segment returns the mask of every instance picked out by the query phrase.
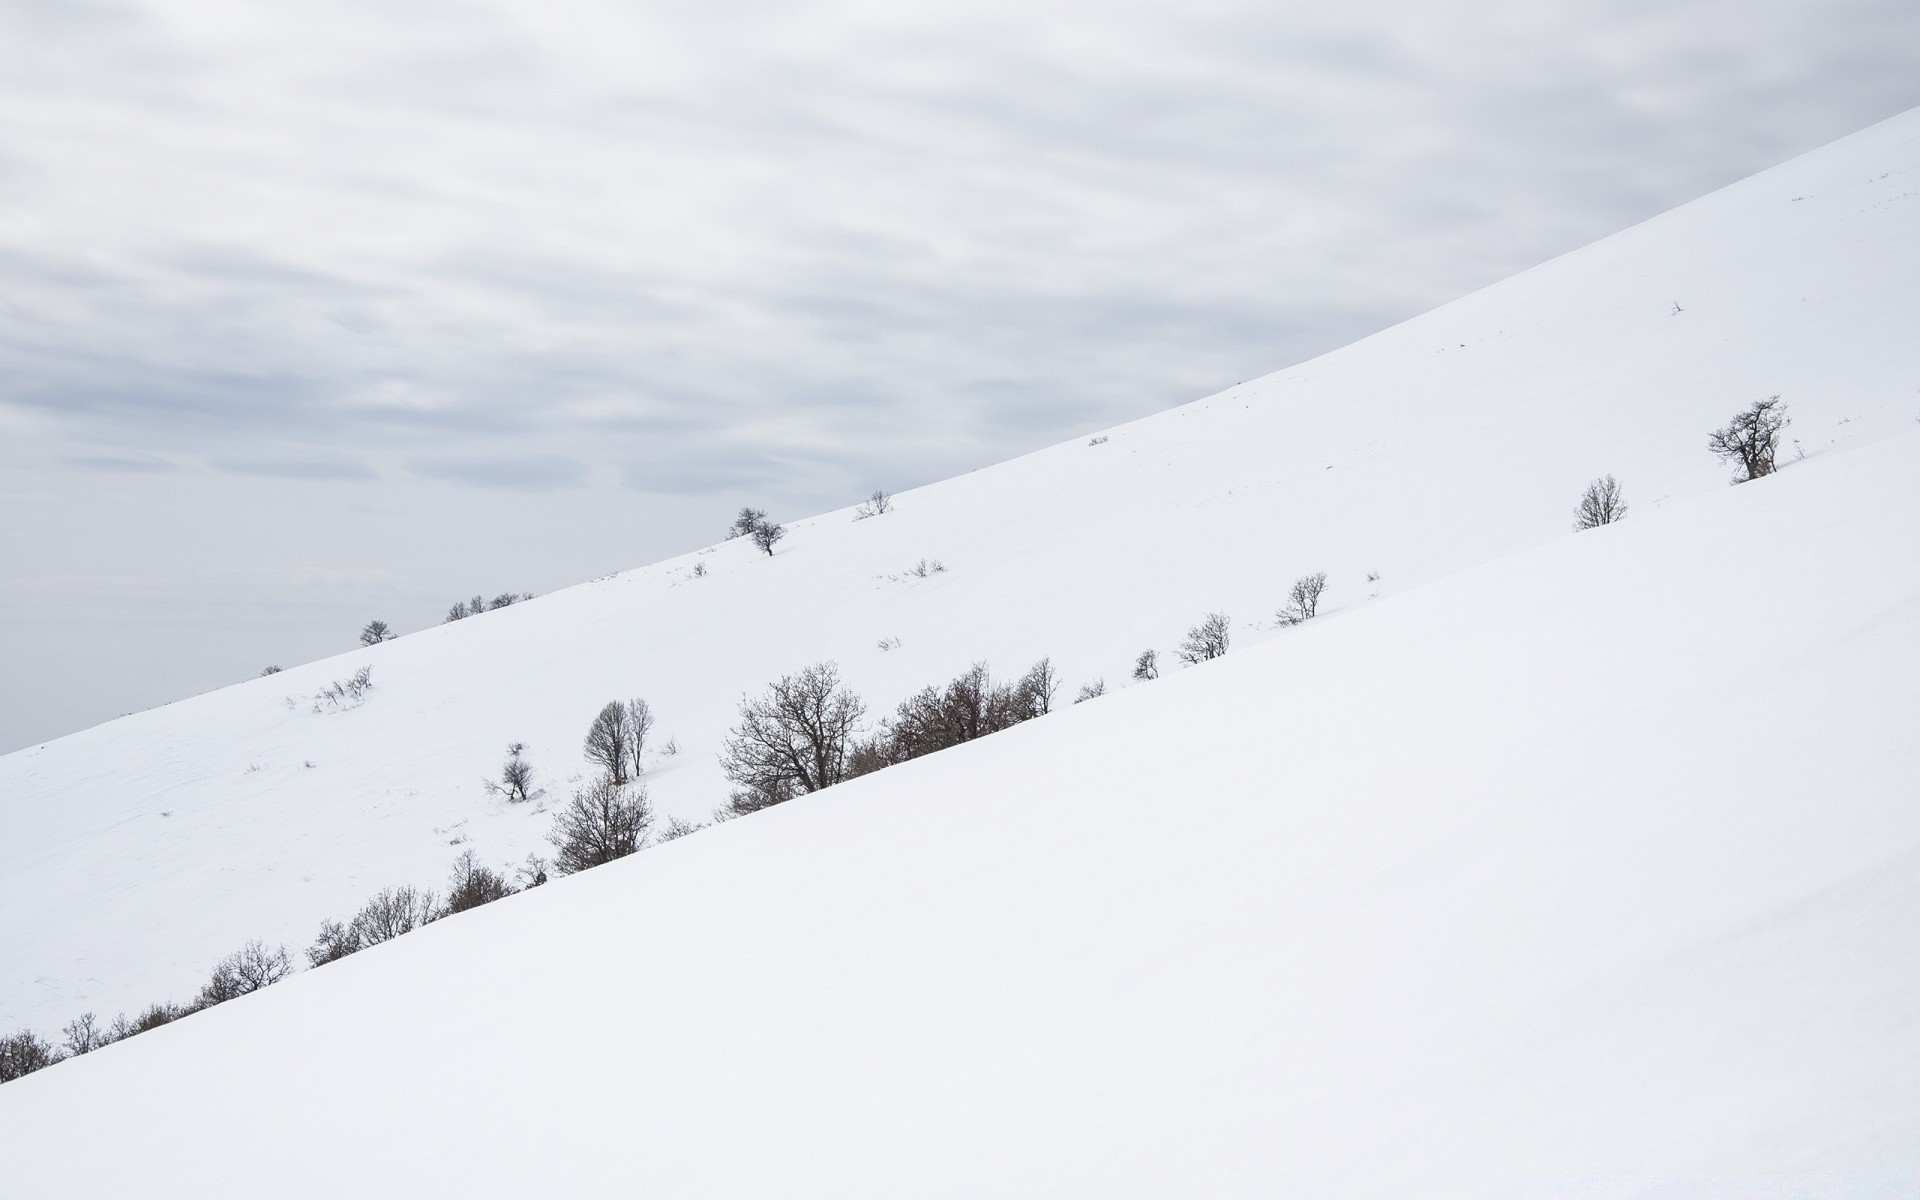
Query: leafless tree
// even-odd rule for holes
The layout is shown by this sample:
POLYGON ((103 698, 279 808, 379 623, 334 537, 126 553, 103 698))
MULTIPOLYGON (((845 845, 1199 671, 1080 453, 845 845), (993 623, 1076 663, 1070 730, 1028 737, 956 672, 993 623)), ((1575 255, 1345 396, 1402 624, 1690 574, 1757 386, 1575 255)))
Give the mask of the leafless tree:
POLYGON ((570 803, 558 812, 548 840, 557 848, 553 866, 560 874, 571 874, 630 855, 640 849, 653 819, 645 788, 639 784, 621 785, 604 775, 576 791, 570 803))
POLYGON ((240 949, 220 961, 196 998, 196 1007, 207 1008, 274 984, 290 976, 295 970, 284 946, 269 948, 259 940, 250 940, 240 949))
POLYGON ((332 920, 325 920, 322 924, 315 942, 305 951, 310 967, 317 967, 338 960, 358 951, 362 946, 354 924, 345 924, 332 920))
POLYGON ((449 915, 484 905, 514 894, 516 890, 503 874, 483 865, 470 848, 456 860, 452 869, 443 915, 449 915))
POLYGON ((546 793, 534 785, 535 774, 533 766, 524 758, 525 743, 510 743, 508 757, 502 766, 499 781, 485 781, 484 786, 489 795, 502 795, 508 802, 519 803, 538 799, 546 793))
POLYGON ((1097 678, 1089 683, 1081 685, 1074 700, 1076 704, 1104 695, 1106 691, 1106 686, 1103 678, 1097 678))
POLYGON ((767 516, 766 512, 749 506, 742 506, 727 534, 728 539, 751 535, 766 522, 767 516))
POLYGON ((606 703, 591 723, 584 742, 586 759, 602 768, 616 786, 625 784, 630 778, 629 769, 635 759, 633 730, 628 707, 619 701, 606 703))
POLYGON ((30 1030, 24 1029, 14 1034, 0 1039, 0 1083, 14 1080, 60 1062, 61 1055, 52 1046, 30 1030))
POLYGON ((524 594, 507 592, 495 596, 488 602, 487 607, 489 611, 496 610, 533 598, 531 593, 524 594))
POLYGON ((1224 656, 1230 645, 1230 621, 1224 613, 1215 612, 1207 615, 1201 623, 1189 629, 1185 639, 1177 650, 1177 656, 1185 663, 1190 665, 1224 656))
POLYGON ((88 1012, 67 1024, 63 1030, 66 1054, 70 1057, 82 1055, 108 1044, 110 1040, 107 1027, 101 1023, 94 1012, 88 1012))
POLYGON ((1150 681, 1158 678, 1157 651, 1151 648, 1141 652, 1137 658, 1132 673, 1132 678, 1137 681, 1150 681))
POLYGON ((753 530, 752 536, 755 546, 772 557, 774 545, 784 538, 787 532, 783 526, 768 522, 763 522, 753 530))
POLYGON ((377 645, 395 636, 386 622, 376 619, 368 623, 361 632, 360 637, 361 644, 365 646, 377 645))
POLYGON ((848 775, 848 753, 866 707, 855 694, 841 685, 836 663, 824 662, 782 678, 758 698, 742 698, 739 721, 725 743, 720 762, 729 780, 737 787, 735 806, 745 812, 781 802, 797 794, 816 791, 839 782, 848 775))
POLYGON ((1616 522, 1626 515, 1628 508, 1618 484, 1613 476, 1608 475, 1592 480, 1582 495, 1573 528, 1577 531, 1590 529, 1616 522))
POLYGON ((360 910, 351 923, 361 948, 382 943, 401 936, 434 920, 439 912, 433 892, 417 890, 408 885, 382 890, 360 910))
POLYGON ((543 885, 548 881, 547 860, 530 852, 524 862, 515 872, 521 890, 526 890, 543 885))
POLYGON ((1041 658, 1022 678, 1018 685, 1026 718, 1049 714, 1060 685, 1059 678, 1049 658, 1041 658))
POLYGON ((876 489, 864 503, 857 507, 854 519, 859 520, 879 516, 892 510, 891 495, 883 490, 876 489))
POLYGON ((1327 586, 1327 577, 1324 571, 1299 578, 1292 586, 1287 602, 1275 616, 1281 625, 1296 625, 1316 616, 1318 603, 1327 586))
POLYGON ((1736 465, 1735 483, 1745 482, 1773 473, 1775 469, 1775 456, 1780 432, 1791 423, 1777 394, 1765 400, 1756 401, 1746 410, 1734 416, 1728 425, 1710 435, 1708 448, 1723 461, 1732 462, 1736 465))
POLYGON ((628 756, 631 776, 636 777, 644 773, 642 757, 648 737, 655 725, 655 718, 647 701, 636 697, 626 703, 626 715, 629 737, 628 756))

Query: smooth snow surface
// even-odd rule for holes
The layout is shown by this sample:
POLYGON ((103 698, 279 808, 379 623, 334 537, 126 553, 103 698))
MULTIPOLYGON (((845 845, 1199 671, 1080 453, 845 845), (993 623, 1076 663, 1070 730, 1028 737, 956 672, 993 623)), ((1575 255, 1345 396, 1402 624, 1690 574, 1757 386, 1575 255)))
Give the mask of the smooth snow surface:
POLYGON ((1920 1183, 1920 701, 1920 431, 1498 561, 1152 684, 831 790, 477 911, 0 1089, 0 1150, 9 1196, 816 1197, 1142 1196, 1909 1196, 1920 1183))

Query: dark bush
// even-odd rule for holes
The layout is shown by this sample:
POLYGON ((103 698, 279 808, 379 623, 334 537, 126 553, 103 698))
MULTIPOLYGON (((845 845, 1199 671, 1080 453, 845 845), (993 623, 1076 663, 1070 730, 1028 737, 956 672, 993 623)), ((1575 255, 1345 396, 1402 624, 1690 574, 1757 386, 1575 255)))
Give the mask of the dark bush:
POLYGON ((448 915, 468 910, 512 895, 516 890, 504 876, 480 863, 473 850, 467 850, 454 862, 443 914, 448 915))
POLYGON ((30 1030, 24 1030, 0 1039, 0 1083, 14 1080, 57 1063, 62 1057, 52 1046, 30 1030))
POLYGON ((294 967, 284 947, 270 949, 258 940, 250 940, 239 950, 221 960, 196 998, 195 1007, 204 1009, 277 983, 293 973, 294 967))
POLYGON ((354 924, 328 920, 323 922, 316 940, 305 952, 311 967, 318 967, 345 957, 358 951, 362 945, 354 924))
POLYGON ((368 623, 360 633, 360 641, 363 646, 371 646, 379 644, 395 636, 386 622, 376 619, 368 623))
POLYGON ((752 535, 767 519, 767 512, 744 505, 739 511, 727 534, 728 539, 752 535))
POLYGON ((109 1029, 102 1024, 94 1013, 89 1012, 67 1024, 63 1030, 67 1057, 83 1055, 110 1043, 109 1029))
POLYGON ((771 557, 775 545, 787 535, 784 526, 763 521, 751 534, 755 546, 771 557))
POLYGON ((873 737, 857 744, 850 755, 848 775, 859 775, 982 737, 1049 712, 1059 684, 1049 659, 1043 659, 1016 682, 995 684, 985 663, 978 663, 940 689, 929 687, 902 701, 873 737))
POLYGON ((1132 678, 1137 681, 1149 681, 1159 678, 1159 672, 1157 662, 1157 651, 1150 648, 1141 652, 1137 658, 1132 673, 1132 678))
POLYGON ((751 811, 836 784, 848 776, 848 756, 865 707, 858 697, 840 684, 837 665, 827 661, 778 680, 761 698, 742 698, 739 721, 725 743, 720 761, 729 781, 738 789, 731 802, 737 811, 751 811))
POLYGON ((439 912, 432 891, 418 891, 409 885, 383 890, 365 905, 352 921, 352 930, 360 949, 397 938, 434 920, 439 912))
POLYGON ((1104 695, 1106 690, 1106 686, 1103 678, 1097 678, 1092 682, 1082 685, 1074 699, 1076 704, 1104 695))
POLYGON ((644 786, 636 784, 623 786, 604 776, 576 791, 570 803, 558 812, 548 840, 556 847, 554 869, 565 876, 635 853, 641 846, 653 819, 644 786))
POLYGON ((1177 651, 1177 656, 1185 663, 1190 665, 1224 656, 1230 645, 1230 625, 1226 614, 1216 612, 1210 614, 1199 624, 1189 630, 1185 639, 1177 651))

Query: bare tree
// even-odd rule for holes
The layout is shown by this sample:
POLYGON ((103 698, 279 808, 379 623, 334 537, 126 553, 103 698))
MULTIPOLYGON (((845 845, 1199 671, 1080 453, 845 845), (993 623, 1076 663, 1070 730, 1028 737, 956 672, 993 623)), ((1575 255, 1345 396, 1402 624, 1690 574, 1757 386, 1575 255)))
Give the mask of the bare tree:
POLYGON ((318 967, 345 957, 360 950, 362 946, 355 924, 345 924, 332 920, 325 920, 322 924, 315 942, 305 951, 310 967, 318 967))
POLYGON ((1614 476, 1606 475, 1590 482, 1581 498, 1573 528, 1577 531, 1586 530, 1613 523, 1623 518, 1629 510, 1614 476))
POLYGON ((728 539, 751 535, 766 522, 767 512, 744 505, 739 511, 727 534, 728 539))
POLYGON ((560 874, 571 874, 632 854, 640 848, 653 819, 645 788, 637 784, 622 786, 605 775, 577 790, 569 804, 558 812, 548 840, 557 848, 553 866, 560 874))
POLYGON ((450 623, 464 619, 471 615, 468 603, 463 600, 455 603, 448 611, 443 623, 450 623))
POLYGON ((891 495, 884 490, 876 489, 864 503, 856 508, 855 520, 865 519, 885 514, 892 510, 891 495))
POLYGON ((1207 615, 1201 623, 1189 629, 1185 639, 1177 650, 1177 656, 1185 663, 1190 665, 1224 656, 1230 645, 1230 621, 1224 613, 1215 612, 1207 615))
POLYGON ((1023 712, 1023 719, 1044 715, 1051 711, 1054 698, 1060 686, 1060 682, 1049 658, 1041 658, 1022 678, 1017 686, 1019 693, 1018 701, 1023 712))
POLYGON ((1132 678, 1137 681, 1150 681, 1158 678, 1157 651, 1151 648, 1141 652, 1137 658, 1132 673, 1132 678))
POLYGON ((92 1011, 66 1024, 63 1031, 67 1056, 74 1057, 88 1053, 110 1043, 109 1031, 92 1011))
POLYGON ((548 881, 547 860, 530 852, 521 866, 515 870, 521 890, 526 890, 543 885, 548 881))
POLYGON ((1275 614, 1281 625, 1296 625, 1316 616, 1318 603, 1327 586, 1327 577, 1324 571, 1299 578, 1292 586, 1287 603, 1275 614))
POLYGON ((1076 704, 1104 695, 1106 691, 1106 686, 1103 678, 1097 678, 1089 683, 1082 685, 1077 692, 1074 702, 1076 704))
POLYGON ((634 757, 633 743, 634 739, 630 715, 626 705, 615 701, 606 703, 591 723, 584 742, 585 758, 603 769, 617 787, 629 781, 629 768, 634 757))
POLYGON ((496 610, 533 598, 531 593, 520 593, 506 592, 495 596, 488 603, 487 607, 489 611, 496 610))
POLYGON ((401 936, 434 920, 439 912, 432 890, 422 891, 405 885, 381 891, 360 910, 351 923, 360 948, 382 943, 401 936))
POLYGON ((774 545, 784 538, 787 532, 783 526, 763 521, 752 533, 753 544, 768 555, 772 557, 774 545))
POLYGON ((743 812, 782 802, 796 794, 817 791, 848 778, 848 753, 865 707, 856 695, 841 685, 836 664, 825 661, 778 680, 762 697, 742 699, 739 721, 726 741, 720 761, 727 777, 738 789, 733 804, 743 812))
POLYGON ((648 703, 643 699, 635 698, 628 701, 625 707, 627 728, 629 736, 628 755, 631 775, 636 778, 644 772, 642 757, 648 737, 655 724, 655 718, 648 703))
POLYGON ((1791 423, 1777 394, 1765 400, 1753 402, 1748 409, 1734 416, 1727 426, 1710 434, 1708 448, 1723 461, 1733 462, 1736 466, 1735 483, 1745 482, 1773 473, 1775 469, 1775 456, 1780 432, 1791 423))
POLYGON ((259 940, 250 940, 239 950, 222 959, 215 967, 211 977, 198 994, 195 1007, 207 1008, 274 984, 290 976, 295 970, 284 945, 270 949, 259 940))
POLYGON ((377 619, 369 622, 360 633, 360 641, 363 646, 373 646, 391 639, 394 635, 386 622, 377 619))
POLYGON ((476 854, 470 849, 463 852, 453 865, 443 915, 449 915, 484 905, 514 894, 516 890, 503 874, 481 864, 476 854))
POLYGON ((484 786, 489 795, 502 795, 508 802, 519 803, 538 799, 546 793, 534 785, 535 772, 533 767, 524 757, 525 743, 510 743, 508 757, 501 769, 499 781, 485 781, 484 786))
POLYGON ((0 1083, 20 1078, 59 1062, 61 1056, 52 1046, 30 1030, 24 1029, 14 1034, 0 1039, 0 1083))

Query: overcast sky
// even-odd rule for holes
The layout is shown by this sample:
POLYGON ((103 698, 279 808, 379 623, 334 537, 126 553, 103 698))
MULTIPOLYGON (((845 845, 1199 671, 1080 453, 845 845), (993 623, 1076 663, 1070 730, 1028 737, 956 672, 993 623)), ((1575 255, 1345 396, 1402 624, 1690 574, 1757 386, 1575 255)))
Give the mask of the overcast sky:
POLYGON ((419 629, 472 591, 549 590, 715 541, 740 502, 791 518, 921 483, 1206 394, 1323 352, 1919 103, 1920 6, 1906 0, 1231 3, 872 5, 497 0, 270 4, 233 0, 0 0, 0 752, 351 645, 367 618, 419 629))

